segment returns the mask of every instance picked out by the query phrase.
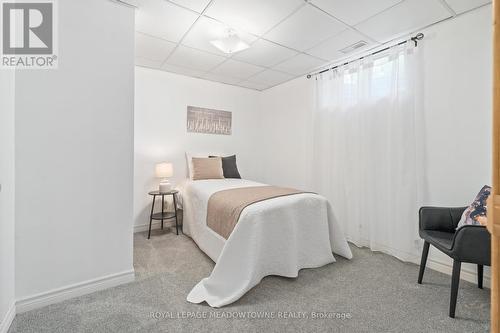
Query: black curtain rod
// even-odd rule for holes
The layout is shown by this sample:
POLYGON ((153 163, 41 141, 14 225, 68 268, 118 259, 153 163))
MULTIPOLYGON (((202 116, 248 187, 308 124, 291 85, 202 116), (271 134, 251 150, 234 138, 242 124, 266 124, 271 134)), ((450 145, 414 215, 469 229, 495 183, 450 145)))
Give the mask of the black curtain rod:
POLYGON ((309 79, 313 76, 315 76, 326 72, 348 64, 352 62, 357 61, 363 59, 368 56, 375 55, 396 46, 402 45, 410 41, 410 40, 414 42, 416 47, 418 43, 418 41, 423 39, 424 38, 424 34, 423 33, 419 33, 412 37, 408 40, 405 40, 398 43, 394 45, 390 46, 387 47, 369 54, 335 66, 330 68, 328 68, 312 74, 308 74, 307 77, 309 79))

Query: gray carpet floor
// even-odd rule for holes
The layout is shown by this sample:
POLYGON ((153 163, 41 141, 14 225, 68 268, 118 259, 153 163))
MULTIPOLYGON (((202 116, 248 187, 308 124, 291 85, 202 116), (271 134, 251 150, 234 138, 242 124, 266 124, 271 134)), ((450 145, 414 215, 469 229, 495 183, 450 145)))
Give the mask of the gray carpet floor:
POLYGON ((169 230, 153 232, 151 240, 146 239, 147 233, 135 234, 135 255, 136 282, 127 284, 17 315, 9 332, 206 332, 463 332, 487 332, 489 328, 489 289, 480 290, 473 284, 461 281, 457 309, 457 319, 447 317, 451 277, 428 269, 424 277, 424 285, 417 285, 418 266, 401 262, 392 257, 351 246, 355 257, 350 261, 338 257, 338 262, 320 268, 300 270, 298 278, 267 277, 237 302, 220 309, 213 309, 205 304, 190 304, 185 299, 188 292, 201 279, 209 275, 214 265, 212 261, 200 251, 191 239, 183 235, 177 236, 169 230), (325 313, 326 318, 315 318, 315 313, 325 313), (208 317, 186 319, 187 316, 208 317), (295 318, 284 319, 285 314, 295 318), (265 314, 266 318, 255 318, 265 314))

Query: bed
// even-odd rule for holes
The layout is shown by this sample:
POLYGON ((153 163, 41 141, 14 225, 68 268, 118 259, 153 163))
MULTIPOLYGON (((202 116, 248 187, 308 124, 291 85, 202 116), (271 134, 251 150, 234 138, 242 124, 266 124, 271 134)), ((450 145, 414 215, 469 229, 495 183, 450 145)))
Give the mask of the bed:
POLYGON ((353 257, 345 238, 336 220, 329 202, 323 197, 313 193, 302 193, 278 197, 254 203, 243 209, 236 225, 227 239, 207 226, 207 207, 210 197, 217 192, 237 188, 266 186, 264 184, 242 179, 209 179, 207 180, 188 180, 181 188, 182 205, 184 210, 183 223, 183 231, 195 241, 201 250, 205 252, 216 264, 210 275, 199 282, 186 297, 188 301, 194 303, 206 302, 213 307, 220 307, 236 301, 268 275, 276 275, 288 277, 297 277, 299 269, 319 267, 336 261, 332 252, 349 259, 353 257))

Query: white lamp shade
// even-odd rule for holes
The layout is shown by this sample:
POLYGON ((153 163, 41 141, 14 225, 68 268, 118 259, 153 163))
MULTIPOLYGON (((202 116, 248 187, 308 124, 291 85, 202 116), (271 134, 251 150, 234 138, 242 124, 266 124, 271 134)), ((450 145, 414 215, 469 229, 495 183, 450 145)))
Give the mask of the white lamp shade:
POLYGON ((156 164, 155 170, 155 174, 157 178, 169 178, 173 176, 173 167, 171 163, 163 162, 162 163, 156 164))

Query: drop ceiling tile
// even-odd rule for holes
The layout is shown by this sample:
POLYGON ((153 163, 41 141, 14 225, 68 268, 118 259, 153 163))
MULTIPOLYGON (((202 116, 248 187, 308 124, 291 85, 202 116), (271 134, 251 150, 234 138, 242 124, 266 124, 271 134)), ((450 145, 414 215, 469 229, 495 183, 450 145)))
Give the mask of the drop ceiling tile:
POLYGON ((451 8, 458 14, 462 13, 469 10, 473 9, 491 2, 491 0, 446 0, 446 1, 451 8))
POLYGON ((264 90, 272 86, 270 85, 269 85, 258 83, 248 81, 245 81, 238 83, 238 85, 239 86, 246 88, 262 91, 260 90, 264 90))
POLYGON ((190 9, 199 13, 203 11, 210 1, 211 0, 170 0, 173 2, 182 6, 190 9))
POLYGON ((288 47, 303 51, 316 45, 328 38, 346 29, 345 25, 318 9, 311 6, 304 6, 302 8, 265 35, 266 39, 273 41, 288 47))
POLYGON ((267 67, 271 67, 276 64, 281 62, 297 54, 297 52, 262 39, 254 43, 247 49, 235 54, 232 58, 245 61, 254 64, 267 67))
MULTIPOLYGON (((224 24, 212 19, 204 17, 200 17, 200 19, 194 24, 192 28, 185 37, 182 42, 182 44, 188 46, 221 55, 227 56, 227 55, 212 45, 210 41, 223 37, 227 28, 224 24)), ((255 36, 237 30, 235 31, 241 39, 247 43, 251 43, 256 40, 255 36)))
POLYGON ((183 46, 181 44, 174 52, 167 61, 167 63, 173 65, 192 69, 196 70, 207 71, 211 69, 226 60, 226 58, 205 52, 183 46))
POLYGON ((135 57, 135 65, 145 67, 157 69, 159 69, 162 63, 162 61, 156 61, 140 57, 135 57))
POLYGON ((174 48, 175 48, 176 44, 162 39, 153 37, 141 33, 135 32, 135 53, 136 57, 144 58, 149 60, 163 62, 168 56, 174 48))
POLYGON ((363 22, 356 26, 358 30, 380 42, 386 41, 392 38, 398 37, 449 17, 452 15, 439 0, 407 0, 363 22))
POLYGON ((135 26, 137 31, 145 33, 154 36, 169 40, 173 42, 178 42, 198 17, 198 15, 188 10, 179 7, 164 0, 142 0, 136 12, 135 26))
POLYGON ((253 76, 247 80, 246 81, 254 83, 259 84, 270 86, 273 86, 278 84, 289 80, 293 78, 294 76, 274 70, 268 69, 254 76, 253 76))
POLYGON ((350 25, 355 25, 388 8, 402 1, 403 0, 348 0, 350 1, 342 0, 311 0, 312 3, 340 20, 350 25))
POLYGON ((225 23, 232 27, 237 27, 243 30, 257 35, 261 35, 266 32, 300 6, 305 4, 302 0, 236 0, 215 0, 205 13, 207 15, 225 23))
POLYGON ((138 1, 140 0, 122 0, 122 2, 129 5, 134 7, 138 7, 139 6, 139 2, 138 1))
POLYGON ((367 38, 355 31, 356 30, 348 29, 339 34, 330 38, 324 42, 316 46, 311 49, 307 50, 307 53, 317 57, 323 59, 330 61, 342 58, 366 49, 375 45, 375 43, 370 43, 367 38), (359 48, 352 52, 346 54, 340 51, 345 48, 358 42, 363 41, 367 42, 366 46, 359 48))
POLYGON ((241 81, 241 79, 227 76, 214 74, 212 73, 206 73, 200 77, 206 79, 213 81, 229 84, 233 84, 233 85, 241 81))
POLYGON ((325 63, 325 61, 305 54, 298 54, 298 55, 277 65, 274 68, 283 72, 295 75, 300 75, 306 73, 307 71, 317 67, 325 63))
POLYGON ((231 77, 245 79, 255 74, 264 70, 263 67, 253 65, 242 62, 229 59, 218 67, 213 69, 210 73, 231 77))
POLYGON ((193 77, 202 77, 205 73, 204 71, 192 69, 193 68, 186 68, 165 63, 161 67, 162 70, 178 74, 180 74, 193 77))

